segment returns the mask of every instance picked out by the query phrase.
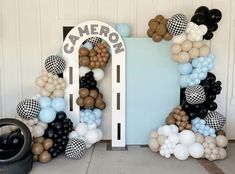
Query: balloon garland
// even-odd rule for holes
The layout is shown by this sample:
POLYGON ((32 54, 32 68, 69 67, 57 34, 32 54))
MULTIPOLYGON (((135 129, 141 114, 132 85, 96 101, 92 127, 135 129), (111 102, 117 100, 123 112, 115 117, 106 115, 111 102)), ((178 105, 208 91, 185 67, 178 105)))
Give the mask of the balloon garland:
MULTIPOLYGON (((195 12, 189 23, 185 15, 181 14, 176 14, 167 20, 167 31, 173 36, 172 40, 173 44, 171 48, 172 57, 178 64, 178 68, 180 75, 179 81, 181 88, 181 105, 174 108, 165 121, 166 125, 160 127, 156 130, 152 131, 149 136, 149 147, 154 152, 160 152, 161 155, 169 159, 173 153, 178 160, 185 160, 190 156, 194 158, 205 158, 211 161, 226 158, 227 154, 225 149, 228 143, 228 141, 222 129, 227 119, 221 114, 215 111, 217 109, 217 105, 214 101, 216 97, 222 90, 220 81, 216 81, 216 76, 209 71, 213 69, 215 57, 214 54, 210 53, 210 48, 202 39, 210 40, 213 36, 213 32, 217 30, 218 24, 222 17, 222 13, 217 9, 213 9, 209 10, 206 6, 200 6, 195 12)), ((149 28, 146 34, 151 38, 155 32, 158 33, 158 29, 159 24, 155 21, 162 19, 162 15, 158 15, 149 21, 149 28)), ((154 36, 152 40, 159 42, 162 38, 154 36)))

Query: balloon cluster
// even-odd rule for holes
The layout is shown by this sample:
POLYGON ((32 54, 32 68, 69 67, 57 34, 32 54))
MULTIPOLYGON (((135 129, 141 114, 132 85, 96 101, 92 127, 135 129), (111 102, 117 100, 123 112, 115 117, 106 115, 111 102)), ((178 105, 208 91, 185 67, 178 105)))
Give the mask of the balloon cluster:
POLYGON ((46 128, 47 130, 47 123, 45 123, 41 121, 38 120, 38 118, 36 118, 28 120, 22 118, 18 116, 15 118, 21 121, 26 124, 29 129, 32 135, 32 137, 37 137, 35 138, 39 137, 43 136, 43 135, 45 131, 46 128))
POLYGON ((201 41, 194 41, 194 42, 189 40, 188 38, 181 43, 180 44, 178 43, 173 44, 171 48, 171 53, 174 60, 180 63, 186 63, 195 58, 200 57, 207 57, 209 54, 210 50, 208 46, 201 41))
POLYGON ((167 24, 168 19, 164 18, 165 17, 161 15, 157 15, 156 17, 150 20, 148 24, 149 28, 147 31, 147 33, 148 37, 152 38, 153 41, 158 42, 159 42, 163 39, 167 41, 171 40, 173 36, 168 32, 166 24, 167 24))
POLYGON ((33 157, 34 161, 38 161, 42 163, 47 163, 52 159, 51 155, 48 151, 53 145, 53 140, 49 138, 45 139, 44 137, 37 137, 39 138, 34 138, 33 140, 32 149, 33 157))
POLYGON ((38 100, 41 107, 41 110, 39 114, 39 118, 42 122, 46 123, 50 123, 55 120, 56 116, 56 112, 64 111, 66 107, 66 102, 64 98, 59 97, 52 99, 48 97, 40 97, 38 100))
POLYGON ((105 109, 106 105, 104 101, 103 100, 103 95, 95 89, 90 90, 86 88, 80 88, 79 91, 79 96, 76 101, 76 102, 79 106, 83 108, 88 109, 98 108, 102 110, 105 109))
POLYGON ((102 43, 98 43, 94 46, 94 50, 93 48, 90 50, 85 47, 81 47, 79 50, 79 62, 80 66, 86 66, 92 69, 97 68, 104 68, 106 65, 110 57, 109 51, 109 47, 107 43, 103 42, 102 43))
POLYGON ((90 90, 93 89, 97 89, 96 84, 97 86, 97 83, 94 77, 94 73, 91 71, 90 71, 85 74, 86 75, 81 77, 79 83, 80 81, 80 88, 86 88, 90 90))
POLYGON ((64 95, 64 90, 66 86, 65 80, 63 78, 59 78, 58 75, 53 75, 52 73, 45 71, 43 71, 42 75, 36 78, 35 82, 38 87, 40 87, 39 95, 40 94, 41 96, 52 97, 50 98, 57 97, 63 97, 64 95))
POLYGON ((189 117, 190 120, 195 118, 198 117, 203 118, 207 115, 208 111, 213 111, 217 109, 217 104, 213 101, 216 99, 216 95, 220 94, 221 90, 222 90, 220 81, 216 81, 216 78, 214 74, 209 72, 208 72, 205 80, 201 81, 200 85, 202 86, 205 92, 206 99, 205 102, 204 102, 200 104, 190 104, 186 101, 185 90, 188 88, 184 89, 186 88, 181 89, 181 97, 182 101, 181 105, 189 117))
POLYGON ((75 130, 70 133, 69 138, 71 139, 75 139, 84 140, 86 144, 86 148, 90 148, 93 144, 101 140, 103 135, 102 131, 99 129, 97 127, 95 123, 91 124, 83 123, 79 123, 75 126, 75 130))
POLYGON ((192 125, 192 131, 195 133, 199 133, 203 135, 203 136, 207 136, 216 137, 215 130, 214 128, 209 127, 209 125, 207 125, 205 120, 203 119, 199 119, 201 118, 197 117, 191 121, 192 125))
POLYGON ((92 110, 88 109, 80 110, 80 121, 81 123, 94 124, 96 125, 96 127, 100 126, 102 121, 102 113, 100 109, 95 108, 95 109, 92 110))
POLYGON ((201 81, 205 79, 206 79, 207 75, 208 72, 213 69, 214 65, 215 58, 213 54, 211 54, 207 57, 202 57, 194 58, 192 62, 190 63, 180 64, 178 65, 178 69, 181 75, 179 81, 181 88, 185 88, 186 87, 200 84, 201 81))
POLYGON ((174 125, 178 126, 180 132, 181 131, 185 129, 189 129, 189 131, 192 127, 192 126, 189 122, 188 120, 189 118, 186 114, 184 110, 183 110, 181 106, 177 106, 177 107, 173 109, 173 110, 166 119, 165 122, 167 125, 176 124, 174 125))
POLYGON ((202 7, 197 8, 194 15, 192 16, 191 21, 199 25, 202 24, 206 25, 208 29, 206 33, 204 34, 203 38, 207 40, 209 40, 213 38, 213 32, 217 30, 218 29, 218 25, 217 23, 221 20, 222 16, 222 15, 221 11, 217 9, 213 9, 209 10, 208 7, 204 6, 200 6, 202 7))
POLYGON ((52 139, 53 141, 54 142, 52 147, 48 150, 52 157, 53 158, 57 157, 60 153, 64 152, 68 141, 69 139, 68 137, 70 132, 72 132, 73 128, 73 124, 69 118, 68 119, 65 113, 61 111, 62 112, 57 112, 56 117, 54 121, 48 124, 48 128, 45 131, 45 135, 44 133, 43 137, 52 139))

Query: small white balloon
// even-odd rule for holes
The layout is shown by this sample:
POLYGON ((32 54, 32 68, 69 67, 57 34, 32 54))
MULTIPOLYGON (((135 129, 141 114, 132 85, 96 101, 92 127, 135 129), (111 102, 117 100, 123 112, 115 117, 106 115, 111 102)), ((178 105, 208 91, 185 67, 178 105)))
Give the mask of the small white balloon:
POLYGON ((172 124, 170 125, 169 125, 171 129, 171 132, 175 134, 177 134, 179 131, 179 129, 176 125, 172 124))
POLYGON ((72 131, 69 135, 69 139, 79 139, 79 135, 76 131, 72 131))
POLYGON ((190 130, 184 130, 180 133, 179 134, 179 139, 181 144, 188 146, 193 145, 191 144, 195 143, 196 139, 196 137, 194 133, 190 130))
POLYGON ((182 144, 178 144, 175 149, 174 152, 175 157, 180 160, 185 160, 189 157, 189 153, 188 148, 187 146, 182 144))
POLYGON ((41 126, 45 129, 47 129, 48 125, 47 123, 44 123, 40 121, 36 124, 41 126))
POLYGON ((97 130, 95 129, 91 129, 93 130, 88 130, 86 134, 85 135, 85 139, 88 144, 92 144, 96 143, 99 139, 99 134, 97 130))
POLYGON ((171 131, 171 127, 168 125, 164 125, 163 128, 163 135, 168 136, 172 133, 171 131))
POLYGON ((100 129, 96 129, 99 136, 98 140, 96 141, 101 141, 103 137, 103 133, 100 129))
POLYGON ((92 124, 88 124, 88 129, 96 129, 97 127, 96 123, 93 122, 92 124))
POLYGON ((201 158, 204 154, 204 148, 201 144, 197 143, 192 144, 189 148, 189 154, 194 158, 201 158))
POLYGON ((75 129, 79 135, 80 136, 85 136, 85 135, 88 131, 88 125, 85 123, 80 123, 76 125, 75 129))
POLYGON ((102 80, 104 76, 104 71, 103 70, 99 68, 96 68, 91 71, 93 71, 95 80, 98 81, 102 80))
POLYGON ((90 70, 91 72, 90 68, 83 66, 82 65, 79 69, 79 76, 81 77, 85 76, 85 74, 89 72, 90 70))

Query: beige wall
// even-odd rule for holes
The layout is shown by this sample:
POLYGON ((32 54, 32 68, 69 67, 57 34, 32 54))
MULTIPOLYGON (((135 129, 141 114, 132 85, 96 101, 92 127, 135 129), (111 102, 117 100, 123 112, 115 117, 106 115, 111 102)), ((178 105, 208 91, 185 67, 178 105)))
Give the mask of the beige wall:
MULTIPOLYGON (((219 8, 223 14, 222 20, 219 24, 219 28, 211 42, 210 41, 212 51, 217 55, 216 66, 213 72, 217 75, 217 79, 222 81, 223 89, 221 95, 217 97, 218 111, 227 116, 227 132, 230 138, 235 139, 235 132, 231 131, 235 124, 235 73, 234 68, 235 64, 234 60, 235 36, 235 12, 235 2, 231 0, 0 0, 0 80, 1 78, 0 91, 1 96, 0 103, 1 117, 14 117, 16 104, 23 98, 28 98, 33 96, 38 93, 38 88, 34 84, 34 80, 40 73, 43 67, 43 62, 48 55, 58 53, 62 43, 62 26, 70 26, 89 19, 95 19, 113 23, 122 22, 129 23, 132 29, 132 36, 137 37, 146 36, 147 24, 148 20, 157 14, 162 14, 168 17, 178 12, 186 14, 189 19, 197 7, 202 5, 206 5, 211 8, 219 8)), ((105 138, 110 138, 110 121, 111 117, 106 117, 103 126, 107 131, 105 138)), ((108 88, 103 85, 102 88, 108 88)), ((110 67, 107 71, 111 71, 110 67)))

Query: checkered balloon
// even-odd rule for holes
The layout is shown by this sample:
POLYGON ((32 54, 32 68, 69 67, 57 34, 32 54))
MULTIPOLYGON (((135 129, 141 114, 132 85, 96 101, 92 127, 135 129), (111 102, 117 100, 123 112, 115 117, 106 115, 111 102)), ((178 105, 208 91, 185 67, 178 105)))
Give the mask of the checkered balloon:
POLYGON ((190 86, 186 88, 185 93, 186 100, 189 104, 196 105, 194 104, 199 104, 203 103, 206 99, 206 96, 204 88, 200 85, 193 85, 195 86, 190 86))
POLYGON ((103 40, 101 38, 97 37, 92 37, 88 39, 87 38, 87 42, 89 42, 94 46, 98 43, 99 43, 103 40))
POLYGON ((45 61, 45 67, 48 72, 50 72, 55 75, 58 74, 64 73, 63 72, 65 68, 65 61, 64 59, 60 57, 55 55, 52 55, 48 57, 45 61))
POLYGON ((215 111, 211 111, 211 113, 210 111, 204 119, 205 120, 207 125, 208 125, 212 128, 213 128, 218 131, 219 130, 221 130, 225 124, 226 122, 226 118, 221 114, 215 111))
POLYGON ((186 29, 188 22, 186 16, 183 14, 176 14, 174 15, 170 18, 169 19, 167 23, 167 28, 169 32, 170 33, 175 36, 178 35, 182 34, 186 29))
POLYGON ((67 144, 65 152, 65 154, 68 158, 73 159, 81 159, 83 157, 86 147, 85 141, 78 139, 72 138, 74 139, 70 139, 67 144))
POLYGON ((40 111, 40 106, 38 102, 36 100, 32 99, 26 99, 22 101, 17 105, 17 111, 18 115, 24 119, 32 119, 38 116, 38 115, 40 111))

